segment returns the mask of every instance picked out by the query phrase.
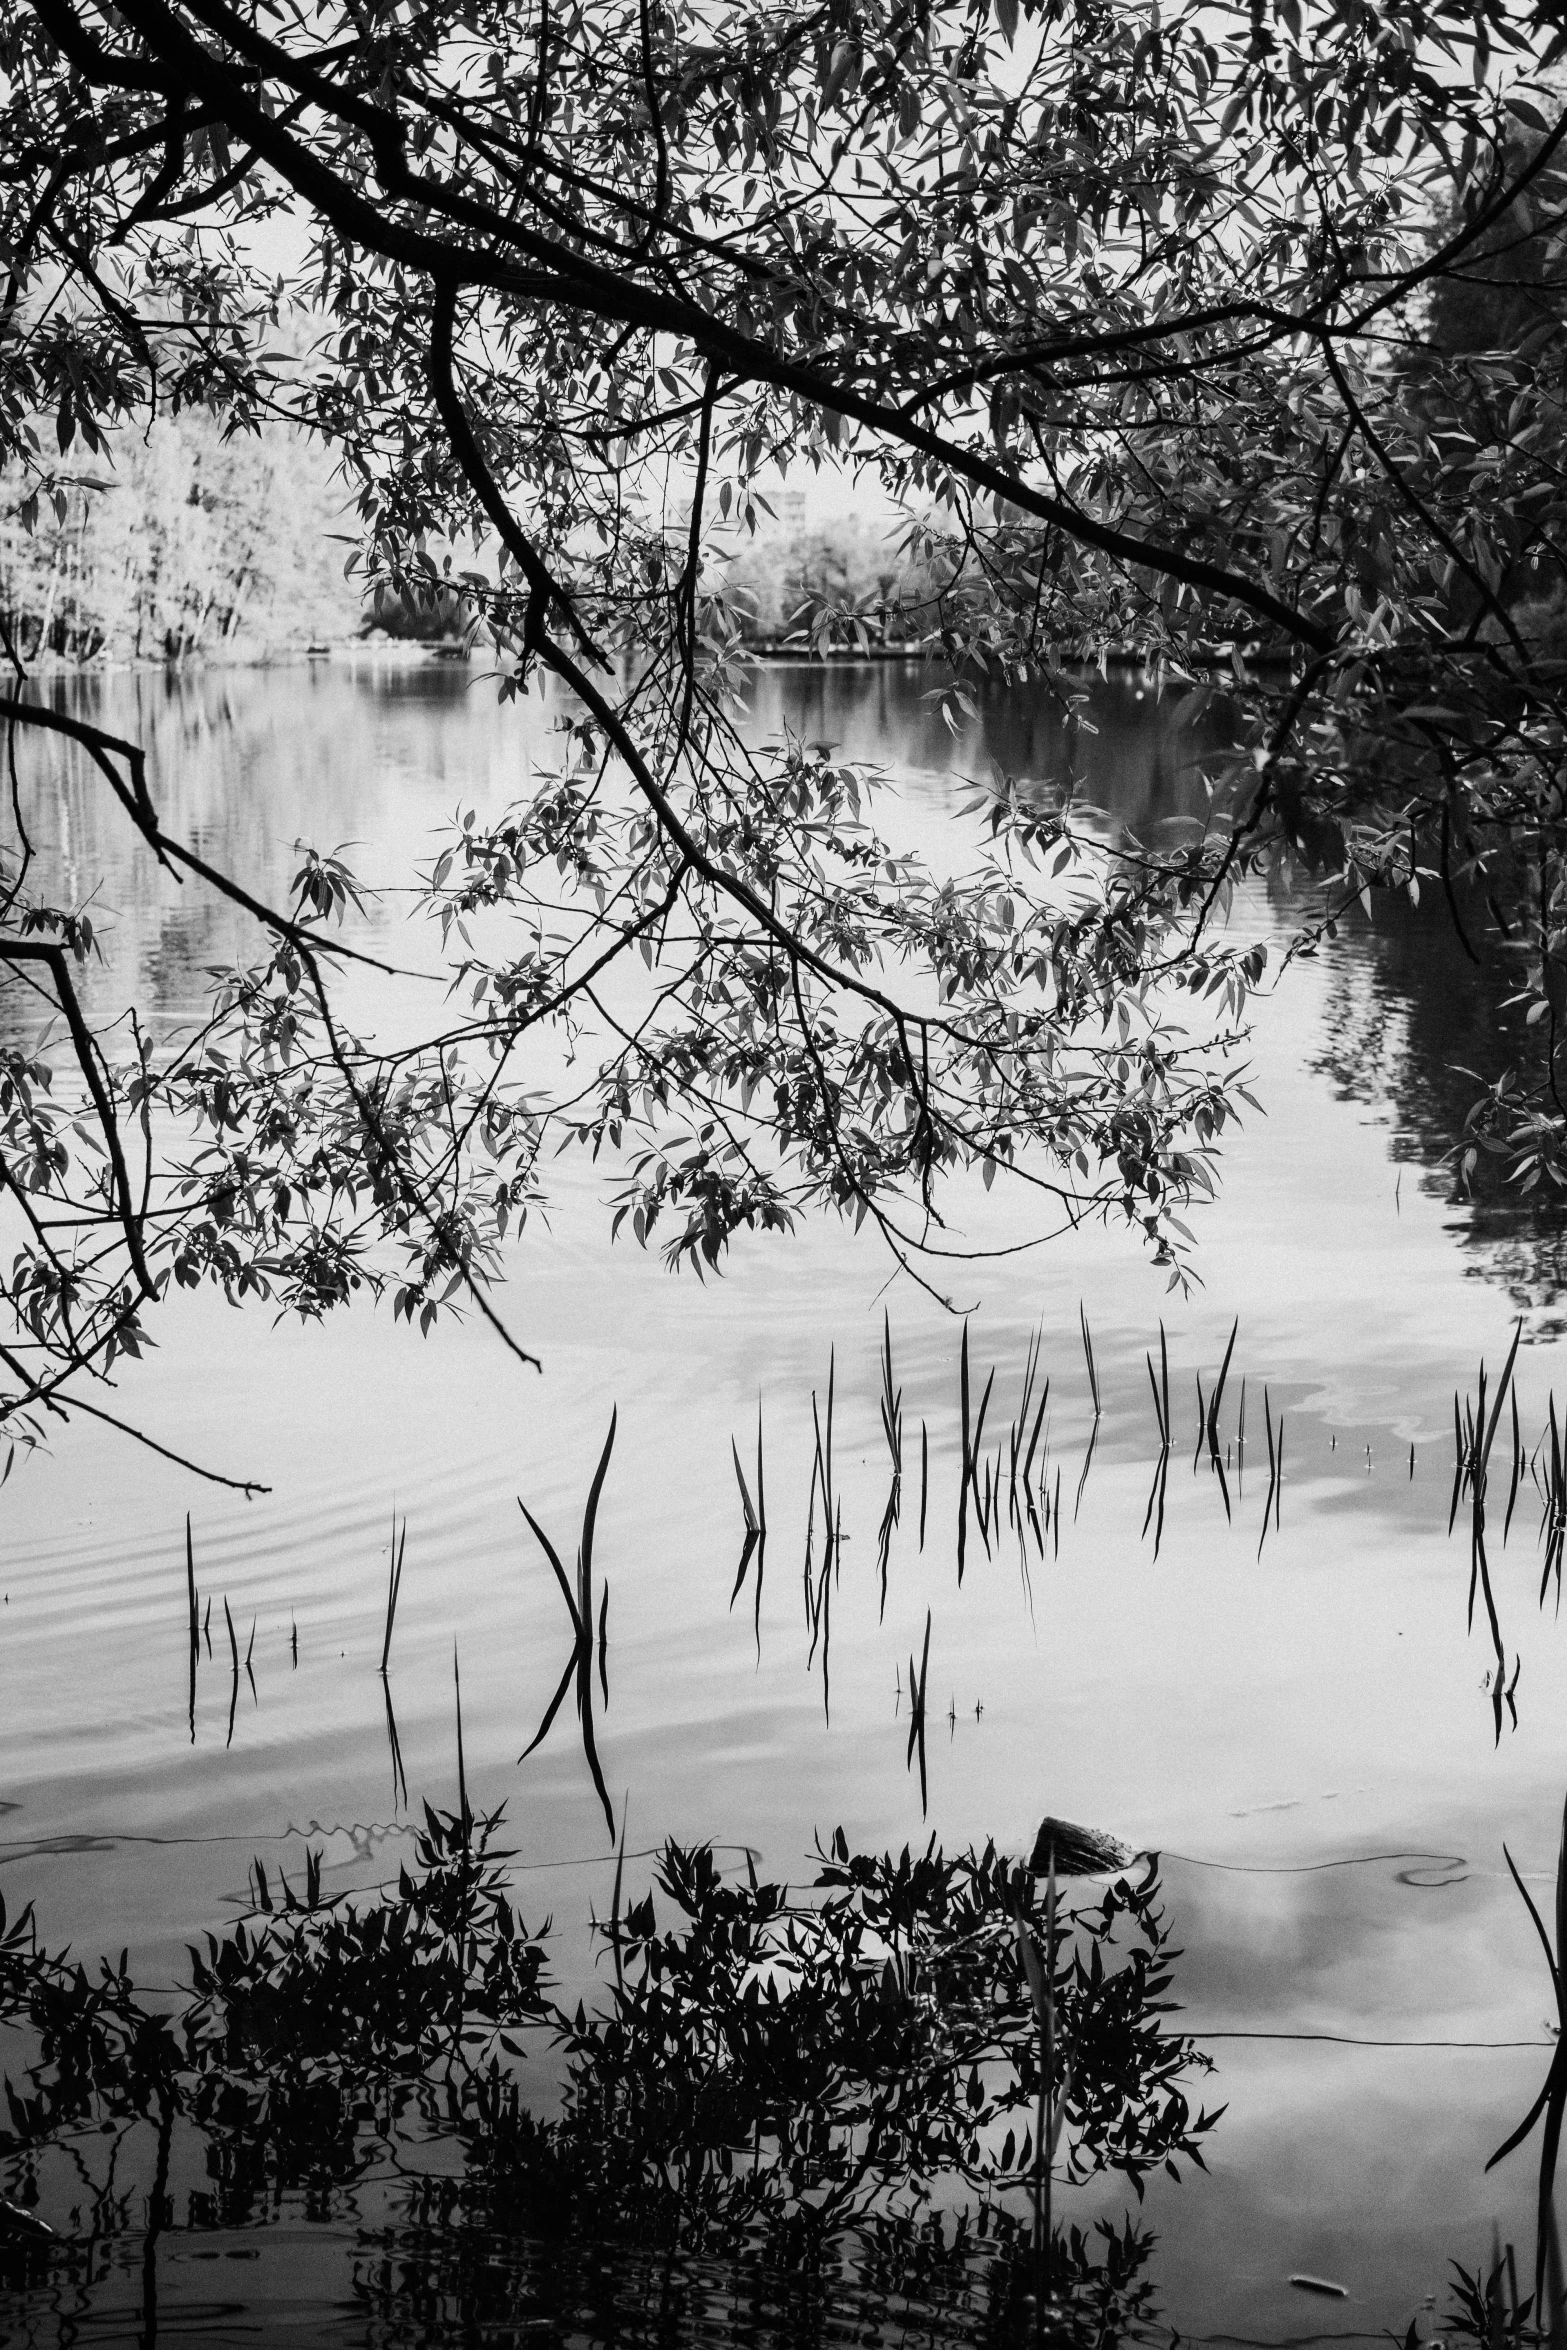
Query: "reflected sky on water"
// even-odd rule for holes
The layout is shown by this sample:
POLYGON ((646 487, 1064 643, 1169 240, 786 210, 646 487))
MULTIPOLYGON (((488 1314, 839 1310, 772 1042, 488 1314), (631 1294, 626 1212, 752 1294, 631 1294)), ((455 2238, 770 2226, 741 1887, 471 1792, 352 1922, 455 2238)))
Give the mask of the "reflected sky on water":
MULTIPOLYGON (((1432 899, 1353 918, 1258 1007, 1249 1059, 1260 1108, 1226 1149, 1219 1202, 1198 1215, 1200 1288, 1172 1295, 1128 1234, 1098 1227, 962 1277, 977 1378, 995 1364, 994 1432, 1016 1411, 1033 1330, 1053 1385, 1044 1441, 1063 1498, 1046 1555, 1022 1563, 1010 1532, 956 1583, 958 1325, 841 1225, 738 1243, 729 1272, 704 1288, 608 1235, 606 1169, 556 1161, 554 1206, 514 1248, 507 1312, 544 1371, 525 1373, 477 1326, 418 1339, 367 1309, 304 1331, 199 1295, 158 1314, 159 1347, 118 1405, 199 1458, 275 1488, 251 1505, 185 1478, 109 1432, 75 1423, 10 1479, 0 1631, 0 1890, 37 1903, 49 1940, 137 1950, 144 1974, 178 1971, 182 1943, 243 1904, 251 1853, 297 1858, 308 1833, 335 1888, 387 1875, 405 1841, 378 1672, 392 1512, 409 1523, 391 1680, 409 1794, 454 1799, 451 1645, 461 1649, 467 1767, 478 1801, 507 1799, 524 1909, 559 1920, 563 1974, 587 1967, 582 1921, 610 1890, 603 1820, 566 1709, 542 1749, 517 1766, 570 1650, 560 1595, 516 1508, 520 1493, 567 1556, 613 1404, 620 1426, 595 1547, 611 1593, 604 1773, 638 1851, 668 1833, 755 1848, 774 1873, 800 1875, 816 1829, 876 1848, 927 1833, 905 1757, 908 1658, 931 1612, 930 1826, 949 1847, 990 1835, 1023 1851, 1047 1809, 1164 1853, 1188 2014, 1218 2037, 1211 2177, 1151 2194, 1163 2303, 1185 2335, 1305 2339, 1322 2315, 1284 2282, 1302 2268, 1349 2284, 1330 2332, 1402 2331, 1453 2255, 1479 2262, 1493 2215, 1528 2245, 1531 2153, 1481 2175, 1542 2077, 1548 1982, 1500 1844, 1546 1889, 1567 1775, 1567 1645, 1540 1581, 1533 1487, 1492 1563, 1517 1716, 1495 1731, 1484 1625, 1467 1635, 1464 1517, 1449 1540, 1453 1402, 1528 1313, 1517 1378, 1526 1444, 1567 1393, 1552 1225, 1459 1201, 1443 1159, 1473 1081, 1507 1065, 1506 967, 1473 971, 1432 899), (813 1424, 833 1351, 845 1549, 832 1607, 831 1720, 809 1649, 801 1580, 813 1424), (876 1403, 883 1310, 890 1315, 908 1453, 929 1433, 929 1515, 923 1551, 907 1491, 881 1620, 875 1559, 888 1474, 876 1403), (749 1602, 728 1606, 744 1528, 729 1442, 749 1461, 761 1398, 771 1527, 758 1656, 749 1602), (201 1655, 193 1742, 186 1714, 184 1518, 191 1511, 199 1589, 255 1648, 234 1716, 226 1631, 201 1655), (1193 1455, 1198 1413, 1239 1318, 1224 1410, 1229 1442, 1245 1379, 1248 1455, 1227 1489, 1193 1455), (1167 1330, 1175 1431, 1161 1550, 1142 1529, 1158 1444, 1144 1355, 1167 1330), (1264 1396, 1285 1444, 1279 1520, 1262 1545, 1264 1396), (1104 1410, 1079 1499, 1093 1417, 1077 1317, 1089 1316, 1104 1410), (1359 2045, 1439 2040, 1533 2043, 1503 2050, 1359 2045)), ((73 707, 145 742, 166 827, 280 901, 304 836, 387 889, 373 928, 398 961, 435 966, 395 890, 458 804, 501 805, 550 754, 538 710, 503 709, 468 668, 331 665, 73 687, 73 707)), ((886 766, 899 794, 889 827, 941 853, 969 784, 1006 772, 1065 785, 1146 838, 1204 813, 1201 758, 1223 711, 1101 685, 1074 736, 1046 704, 992 700, 954 737, 918 670, 884 665, 761 673, 750 722, 760 738, 787 726, 886 766)), ((42 757, 29 820, 64 890, 97 886, 108 960, 95 1000, 191 1019, 208 969, 252 950, 232 908, 156 873, 87 775, 42 757)), ((983 1246, 1022 1238, 1026 1203, 1002 1184, 953 1197, 953 1231, 983 1246)), ((1234 917, 1282 950, 1291 908, 1249 896, 1234 917)), ((362 1025, 405 1017, 360 978, 349 989, 362 1025)))

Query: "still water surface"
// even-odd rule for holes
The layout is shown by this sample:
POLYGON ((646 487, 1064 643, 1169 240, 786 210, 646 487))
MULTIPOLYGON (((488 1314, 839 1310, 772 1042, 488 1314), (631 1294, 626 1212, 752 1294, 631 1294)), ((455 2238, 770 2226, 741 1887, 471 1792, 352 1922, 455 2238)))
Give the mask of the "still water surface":
MULTIPOLYGON (((956 1584, 959 1326, 844 1227, 744 1242, 706 1288, 608 1236, 606 1171, 558 1161, 554 1207, 516 1246, 507 1311, 544 1371, 526 1373, 478 1326, 417 1339, 369 1308, 305 1331, 201 1297, 171 1307, 124 1403, 153 1434, 273 1492, 248 1504, 195 1483, 108 1431, 76 1422, 8 1483, 0 1633, 0 1891, 87 1954, 128 1945, 142 1981, 176 1982, 189 1939, 246 1909, 251 1856, 294 1870, 321 1843, 329 1891, 386 1877, 407 1845, 378 1672, 392 1515, 408 1521, 391 1681, 410 1798, 455 1801, 451 1654, 460 1650, 469 1791, 482 1808, 506 1800, 523 1915, 556 1918, 560 1978, 587 1981, 586 1916, 606 1910, 614 1860, 567 1708, 541 1750, 518 1765, 569 1650, 559 1593, 517 1510, 520 1494, 567 1555, 613 1404, 620 1424, 596 1545, 611 1597, 603 1767, 640 1852, 668 1835, 751 1849, 766 1872, 804 1882, 814 1832, 876 1850, 927 1834, 1026 1851, 1043 1812, 1090 1823, 1161 1856, 1187 2023, 1217 2059, 1209 2174, 1150 2189, 1162 2309, 1187 2339, 1346 2339, 1439 2328, 1449 2258, 1480 2262, 1492 2220, 1531 2246, 1532 2147, 1486 2178, 1483 2161, 1531 2102, 1547 2062, 1549 1982, 1501 1851, 1504 1836, 1543 1903, 1552 1878, 1567 1760, 1567 1633, 1538 1601, 1537 1499, 1527 1485, 1495 1576, 1514 1704, 1494 1721, 1484 1621, 1467 1634, 1464 1520, 1449 1540, 1453 1398, 1525 1322, 1517 1381, 1528 1444, 1567 1385, 1552 1231, 1458 1202, 1440 1158, 1474 1070, 1505 1066, 1505 974, 1474 983, 1435 904, 1354 922, 1259 1005, 1250 1055, 1259 1114, 1227 1145, 1220 1202, 1198 1215, 1200 1290, 1172 1296, 1130 1236, 1096 1228, 958 1275, 978 1377, 994 1364, 999 1425, 1016 1410, 1030 1333, 1041 1329, 1062 1518, 1026 1589, 1011 1537, 956 1584), (822 1399, 834 1359, 845 1560, 833 1602, 830 1719, 801 1601, 813 1388, 822 1399), (908 1432, 928 1425, 932 1481, 924 1551, 906 1502, 880 1620, 875 1540, 887 1483, 876 1399, 885 1309, 908 1432), (201 1658, 193 1742, 186 1716, 184 1517, 191 1511, 199 1586, 255 1645, 231 1731, 226 1634, 201 1658), (762 1402, 771 1533, 760 1617, 728 1604, 744 1530, 729 1444, 748 1456, 762 1402), (1248 1462, 1229 1495, 1192 1462, 1197 1416, 1239 1317, 1225 1416, 1247 1380, 1248 1462), (1163 1546, 1143 1529, 1157 1442, 1145 1363, 1165 1320, 1176 1418, 1163 1546), (929 1824, 905 1761, 907 1675, 931 1610, 929 1824), (1286 1445, 1278 1522, 1263 1544, 1263 1388, 1286 1445), (1090 1320, 1104 1411, 1079 1500, 1093 1413, 1078 1323, 1090 1320), (1342 2282, 1347 2300, 1308 2302, 1286 2280, 1302 2270, 1342 2282)), ((78 708, 147 743, 166 826, 279 899, 301 835, 395 885, 458 804, 493 808, 523 788, 543 727, 455 669, 328 666, 78 688, 78 708)), ((1047 711, 998 701, 954 741, 911 670, 767 670, 754 693, 758 734, 789 724, 890 770, 903 833, 939 843, 976 775, 1080 773, 1087 795, 1145 834, 1201 805, 1190 707, 1107 685, 1074 745, 1047 711)), ((252 950, 227 906, 157 875, 86 775, 62 767, 36 795, 36 830, 66 889, 103 877, 104 1001, 193 1018, 211 966, 252 950)), ((260 2237, 201 2240, 238 2258, 218 2295, 177 2225, 164 2242, 164 2324, 189 2339, 381 2339, 351 2290, 357 2216, 293 2214, 260 2237)), ((0 2305, 0 2340, 141 2339, 139 2247, 133 2234, 73 2311, 23 2295, 0 2305)), ((1027 1202, 1001 1185, 951 1201, 954 1229, 990 1246, 1025 1234, 1027 1202)), ((434 963, 391 890, 375 922, 402 960, 434 963)), ((1292 908, 1255 895, 1234 918, 1281 950, 1292 908)), ((72 2185, 45 2175, 43 2215, 69 2228, 72 2185)), ((404 1016, 360 992, 361 1026, 404 1016)))

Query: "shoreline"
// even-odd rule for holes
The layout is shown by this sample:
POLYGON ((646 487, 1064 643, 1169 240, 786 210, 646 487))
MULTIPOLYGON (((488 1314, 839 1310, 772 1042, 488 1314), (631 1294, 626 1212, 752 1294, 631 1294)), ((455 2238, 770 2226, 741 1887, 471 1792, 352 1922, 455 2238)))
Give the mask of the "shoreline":
MULTIPOLYGON (((398 668, 472 663, 474 649, 449 639, 353 639, 236 653, 228 658, 191 657, 172 660, 69 660, 53 654, 27 665, 27 681, 160 674, 169 677, 302 667, 321 663, 398 668)), ((744 648, 744 658, 759 665, 810 667, 896 666, 951 670, 939 656, 906 646, 884 645, 816 651, 787 642, 765 641, 744 648)), ((1098 657, 1066 652, 1047 663, 1048 669, 1069 674, 1164 674, 1172 683, 1213 681, 1191 672, 1177 672, 1133 648, 1121 646, 1098 657)), ((1247 676, 1288 675, 1292 665, 1289 655, 1243 651, 1241 657, 1247 676)), ((1209 672, 1222 670, 1228 682, 1235 682, 1233 654, 1228 646, 1211 648, 1203 657, 1209 672)))

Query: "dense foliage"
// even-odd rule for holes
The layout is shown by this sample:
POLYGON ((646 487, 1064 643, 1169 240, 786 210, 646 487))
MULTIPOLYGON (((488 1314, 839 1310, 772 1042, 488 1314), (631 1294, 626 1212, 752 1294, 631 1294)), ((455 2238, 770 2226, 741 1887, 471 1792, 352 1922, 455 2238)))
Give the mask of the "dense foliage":
POLYGON ((0 481, 0 609, 24 661, 129 661, 248 658, 258 653, 302 652, 313 642, 349 635, 360 623, 359 600, 343 577, 340 552, 328 535, 338 523, 326 452, 278 425, 257 436, 224 438, 218 423, 200 411, 158 419, 145 436, 128 436, 115 467, 89 467, 84 481, 42 498, 35 478, 19 466, 0 481))
MULTIPOLYGON (((0 1095, 0 1169, 16 1224, 11 1415, 140 1341, 146 1309, 173 1284, 210 1279, 312 1312, 389 1277, 410 1319, 488 1294, 499 1248, 561 1138, 621 1155, 625 1219, 679 1261, 716 1265, 732 1235, 825 1203, 876 1225, 902 1260, 941 1284, 943 1177, 970 1168, 1031 1187, 1037 1231, 1099 1211, 1131 1217, 1175 1270, 1238 1092, 1230 1045, 1265 957, 1221 923, 1241 875, 1315 858, 1324 898, 1301 943, 1354 896, 1479 878, 1513 950, 1538 1052, 1481 1105, 1474 1135, 1527 1184, 1561 1180, 1562 853, 1562 180, 1550 10, 1522 0, 1272 0, 1125 11, 1087 0, 794 0, 693 10, 666 0, 364 0, 264 11, 225 0, 14 0, 0 29, 0 225, 10 272, 0 318, 0 450, 40 494, 152 408, 206 407, 233 434, 285 409, 331 445, 355 488, 368 585, 470 600, 507 695, 553 680, 559 757, 515 808, 470 809, 425 883, 458 1001, 425 1045, 378 1052, 342 1025, 330 975, 355 935, 353 876, 312 855, 283 909, 165 833, 137 751, 10 696, 17 820, 25 827, 27 725, 71 730, 153 853, 247 903, 269 937, 258 967, 225 980, 210 1029, 183 1048, 109 1053, 75 1023, 64 1083, 17 1056, 0 1095), (1219 665, 1235 686, 1234 744, 1213 762, 1212 822, 1158 842, 1112 839, 1072 802, 993 779, 984 847, 933 868, 875 829, 866 778, 812 743, 751 744, 737 725, 744 577, 728 567, 781 473, 868 473, 904 517, 902 636, 941 655, 959 700, 982 675, 1070 695, 1058 658, 1128 648, 1182 675, 1219 665), (270 359, 289 294, 250 258, 259 227, 284 214, 310 241, 296 288, 328 323, 309 364, 270 359), (1508 285, 1515 255, 1532 324, 1478 350, 1455 322, 1465 288, 1508 285)), ((0 958, 69 1009, 82 910, 34 889, 22 829, 11 844, 0 958)), ((858 641, 854 600, 817 609, 818 639, 858 641)))

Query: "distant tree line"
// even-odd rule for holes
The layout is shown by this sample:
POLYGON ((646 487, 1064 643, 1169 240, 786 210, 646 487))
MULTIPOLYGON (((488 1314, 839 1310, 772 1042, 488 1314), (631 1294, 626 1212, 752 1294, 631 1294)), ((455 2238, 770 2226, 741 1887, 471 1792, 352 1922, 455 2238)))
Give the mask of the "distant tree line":
MULTIPOLYGON (((251 658, 374 630, 399 639, 459 641, 473 626, 472 604, 455 588, 364 590, 345 577, 338 547, 351 528, 345 491, 320 443, 280 424, 226 438, 205 410, 185 410, 119 439, 50 502, 16 466, 0 475, 0 606, 21 657, 73 662, 251 658)), ((704 567, 704 585, 720 586, 742 641, 751 645, 928 649, 941 641, 948 609, 961 632, 967 551, 933 512, 917 524, 882 511, 848 508, 812 519, 797 492, 773 509, 761 498, 755 529, 722 535, 704 567)), ((1427 341, 1450 360, 1474 360, 1453 399, 1465 415, 1429 415, 1437 466, 1447 434, 1470 449, 1504 441, 1510 388, 1497 415, 1485 355, 1551 346, 1561 306, 1541 241, 1530 233, 1537 209, 1562 210, 1567 175, 1548 166, 1534 193, 1495 225, 1463 270, 1441 278, 1430 301, 1427 341)), ((1567 583, 1533 551, 1505 577, 1504 593, 1537 638, 1567 642, 1567 583)), ((1538 140, 1515 132, 1509 160, 1515 173, 1527 165, 1538 140)))
POLYGON ((346 498, 331 477, 331 458, 316 444, 280 426, 227 437, 205 411, 158 417, 144 432, 124 431, 75 473, 41 496, 16 466, 0 475, 0 604, 15 650, 24 661, 165 661, 242 658, 344 636, 361 625, 361 591, 343 576, 343 548, 331 537, 346 498))

